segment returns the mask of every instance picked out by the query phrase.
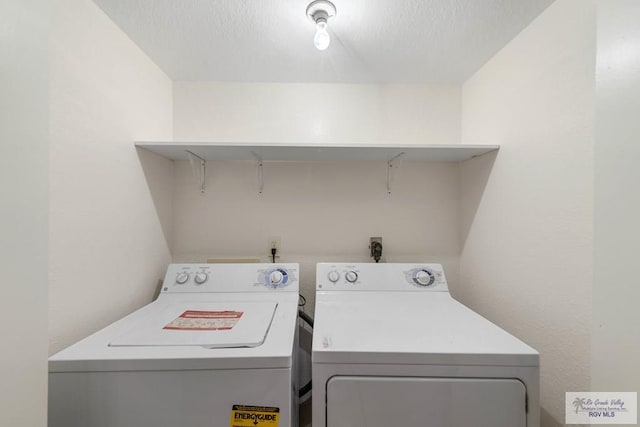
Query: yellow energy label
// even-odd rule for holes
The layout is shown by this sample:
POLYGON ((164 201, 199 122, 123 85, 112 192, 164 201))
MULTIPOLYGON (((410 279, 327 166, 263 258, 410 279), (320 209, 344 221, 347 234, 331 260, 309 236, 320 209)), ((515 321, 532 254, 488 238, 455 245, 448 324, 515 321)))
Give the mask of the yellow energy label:
POLYGON ((279 424, 279 408, 274 407, 239 405, 233 405, 231 413, 230 427, 277 427, 279 424))

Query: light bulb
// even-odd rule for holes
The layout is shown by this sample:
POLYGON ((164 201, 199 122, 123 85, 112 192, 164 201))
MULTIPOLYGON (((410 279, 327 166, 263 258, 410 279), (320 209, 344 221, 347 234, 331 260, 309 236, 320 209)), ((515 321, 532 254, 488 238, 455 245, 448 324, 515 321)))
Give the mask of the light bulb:
POLYGON ((319 19, 316 24, 317 31, 314 38, 314 44, 317 49, 321 51, 326 50, 330 43, 330 36, 327 30, 327 23, 325 20, 319 19))

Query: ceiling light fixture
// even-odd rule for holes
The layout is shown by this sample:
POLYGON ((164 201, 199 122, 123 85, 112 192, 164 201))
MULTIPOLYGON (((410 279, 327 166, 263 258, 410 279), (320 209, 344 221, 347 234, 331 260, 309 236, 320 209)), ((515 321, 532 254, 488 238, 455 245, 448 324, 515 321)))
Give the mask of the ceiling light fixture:
POLYGON ((330 36, 327 30, 327 23, 328 19, 336 15, 336 9, 334 4, 327 0, 315 0, 309 4, 306 10, 306 14, 316 26, 316 33, 314 39, 314 44, 317 49, 322 51, 327 49, 330 43, 330 36))

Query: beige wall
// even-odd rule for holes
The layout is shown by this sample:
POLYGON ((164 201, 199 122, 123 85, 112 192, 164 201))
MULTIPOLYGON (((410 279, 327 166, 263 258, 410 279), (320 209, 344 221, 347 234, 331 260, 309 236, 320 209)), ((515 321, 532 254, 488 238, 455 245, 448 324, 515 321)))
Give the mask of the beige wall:
POLYGON ((593 138, 595 75, 595 6, 593 1, 575 0, 558 0, 463 85, 462 143, 494 143, 502 145, 496 159, 484 157, 470 161, 462 167, 461 298, 463 302, 536 348, 541 354, 541 418, 543 427, 564 424, 564 392, 590 389, 589 362, 593 274, 591 265, 593 245, 593 138), (486 185, 477 176, 489 176, 486 185))
POLYGON ((55 0, 54 5, 53 33, 51 39, 51 107, 49 312, 50 351, 55 352, 149 302, 170 258, 169 245, 159 218, 170 216, 168 199, 171 187, 158 185, 150 191, 140 163, 145 163, 145 173, 153 176, 152 184, 171 178, 173 167, 170 161, 141 152, 139 158, 132 142, 138 138, 170 139, 172 134, 172 83, 90 0, 55 0))
MULTIPOLYGON (((312 312, 315 281, 315 263, 330 260, 370 261, 367 245, 371 236, 382 236, 386 261, 430 260, 444 262, 452 288, 456 289, 459 251, 458 228, 459 169, 457 164, 402 163, 396 173, 392 195, 386 194, 386 162, 264 162, 264 194, 258 194, 255 165, 251 162, 208 162, 207 193, 202 197, 188 162, 177 162, 174 197, 174 261, 202 261, 208 258, 255 257, 267 260, 269 237, 280 237, 282 244, 282 261, 300 262, 302 290, 309 302, 308 311, 312 312)), ((178 83, 174 84, 174 127, 176 140, 204 140, 233 142, 364 143, 458 143, 460 138, 460 88, 455 86, 398 85, 178 83)))
POLYGON ((638 258, 640 254, 640 167, 640 121, 640 2, 632 0, 599 0, 597 4, 598 10, 596 120, 595 161, 595 244, 592 351, 591 369, 592 389, 596 391, 640 391, 640 311, 637 306, 640 299, 640 287, 637 280, 638 258))
POLYGON ((460 142, 460 87, 456 85, 383 85, 357 84, 254 84, 199 82, 174 82, 174 135, 177 140, 197 141, 254 142, 304 143, 309 142, 340 143, 364 143, 447 144, 460 142))
POLYGON ((209 258, 253 257, 268 261, 268 239, 275 236, 281 239, 281 261, 301 262, 301 288, 309 303, 308 310, 312 314, 315 291, 315 263, 322 261, 370 261, 368 246, 370 236, 383 236, 383 258, 390 262, 431 260, 444 263, 453 293, 457 291, 459 168, 454 164, 431 164, 404 162, 398 171, 391 196, 386 191, 386 162, 264 162, 264 192, 260 195, 257 190, 255 165, 251 162, 208 162, 207 192, 203 196, 187 162, 178 162, 176 166, 175 213, 173 254, 176 262, 205 260, 209 258))
POLYGON ((46 315, 47 241, 48 109, 48 53, 46 48, 49 31, 49 9, 47 0, 0 0, 0 196, 0 270, 2 274, 2 296, 0 300, 1 347, 0 364, 0 426, 41 427, 46 425, 47 320, 46 315))

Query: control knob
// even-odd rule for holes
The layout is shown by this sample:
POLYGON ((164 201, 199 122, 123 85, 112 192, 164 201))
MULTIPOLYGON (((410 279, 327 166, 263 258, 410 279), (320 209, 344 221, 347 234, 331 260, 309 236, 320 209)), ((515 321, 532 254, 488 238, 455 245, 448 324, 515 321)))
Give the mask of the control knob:
POLYGON ((421 286, 427 286, 431 285, 434 281, 435 279, 431 272, 427 270, 421 269, 415 273, 414 278, 415 283, 421 286))
POLYGON ((194 276, 194 280, 197 285, 200 285, 204 283, 208 280, 208 274, 204 272, 199 272, 194 276))
POLYGON ((269 281, 271 285, 277 285, 275 286, 282 284, 284 277, 283 273, 279 270, 273 270, 269 275, 269 281))
POLYGON ((188 272, 179 272, 176 277, 176 283, 179 284, 184 284, 188 281, 190 276, 188 272))
POLYGON ((348 271, 345 275, 346 282, 353 283, 357 282, 358 276, 357 272, 353 271, 348 271))
POLYGON ((328 278, 331 282, 335 283, 339 280, 340 276, 340 275, 337 271, 333 270, 328 273, 328 278))

